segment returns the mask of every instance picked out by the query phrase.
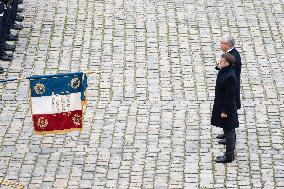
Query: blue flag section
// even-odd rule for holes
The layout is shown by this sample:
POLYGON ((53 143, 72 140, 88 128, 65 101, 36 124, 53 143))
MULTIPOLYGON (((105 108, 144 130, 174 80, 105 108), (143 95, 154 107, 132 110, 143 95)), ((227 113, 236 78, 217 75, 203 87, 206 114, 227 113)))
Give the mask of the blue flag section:
MULTIPOLYGON (((50 75, 46 75, 34 76, 27 78, 30 80, 31 96, 34 97, 47 96, 51 96, 52 94, 59 95, 64 95, 72 93, 82 92, 82 94, 84 94, 84 92, 87 87, 87 75, 82 72, 77 72, 73 73, 58 74, 50 75)), ((82 95, 81 99, 83 100, 86 98, 82 95)))

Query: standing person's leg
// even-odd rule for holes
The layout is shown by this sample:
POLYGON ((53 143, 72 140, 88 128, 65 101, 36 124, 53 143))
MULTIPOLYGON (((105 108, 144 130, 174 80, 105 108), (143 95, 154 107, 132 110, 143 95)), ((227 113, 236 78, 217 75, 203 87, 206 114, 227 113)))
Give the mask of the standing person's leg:
POLYGON ((236 138, 235 133, 235 128, 229 128, 231 129, 226 129, 224 130, 226 138, 226 151, 225 155, 227 159, 232 160, 234 159, 235 142, 236 138))
POLYGON ((0 45, 4 40, 4 22, 3 22, 5 17, 4 12, 5 14, 4 9, 5 6, 3 1, 0 1, 0 45))
POLYGON ((12 34, 11 32, 11 28, 13 23, 15 19, 16 14, 16 10, 17 0, 13 0, 11 4, 10 4, 6 6, 10 6, 5 9, 7 9, 8 8, 12 10, 10 10, 10 14, 8 13, 6 13, 10 16, 8 17, 9 18, 5 17, 6 21, 5 22, 7 21, 7 23, 5 23, 5 29, 6 27, 5 35, 6 36, 4 36, 7 41, 17 41, 18 39, 18 35, 16 34, 12 34))
POLYGON ((18 5, 17 0, 13 0, 11 4, 11 22, 14 22, 16 15, 17 11, 16 13, 17 7, 17 3, 18 5))
POLYGON ((16 34, 12 34, 10 30, 11 30, 12 27, 14 22, 17 21, 17 12, 18 4, 18 0, 13 0, 11 4, 11 13, 10 18, 11 18, 8 24, 10 29, 7 31, 6 40, 9 41, 17 41, 18 39, 18 35, 16 34))
MULTIPOLYGON (((6 53, 5 50, 7 50, 6 42, 5 37, 5 18, 7 18, 7 13, 5 9, 5 6, 3 1, 0 1, 0 60, 7 61, 11 61, 13 58, 12 54, 11 56, 6 53)), ((4 72, 4 70, 5 69, 1 68, 1 72, 4 72)))
POLYGON ((17 11, 19 2, 19 0, 13 0, 12 7, 11 5, 12 12, 10 26, 11 24, 10 28, 17 30, 22 30, 23 28, 23 26, 22 25, 17 23, 16 21, 20 21, 19 22, 23 21, 24 17, 19 15, 17 15, 17 11))
POLYGON ((224 144, 226 144, 226 140, 225 131, 223 127, 223 133, 225 134, 221 134, 217 135, 217 137, 215 138, 220 139, 218 142, 220 144, 226 145, 224 144))
POLYGON ((11 10, 11 6, 9 5, 8 4, 4 10, 2 29, 1 34, 2 36, 0 37, 3 37, 1 43, 0 41, 1 48, 5 51, 14 51, 16 47, 15 45, 11 45, 6 43, 6 39, 10 32, 10 28, 11 14, 12 13, 11 10))
POLYGON ((22 22, 24 19, 24 17, 16 13, 19 11, 17 11, 18 9, 18 0, 13 0, 12 7, 13 17, 12 15, 13 19, 13 23, 15 21, 22 22))
POLYGON ((236 140, 235 133, 235 128, 228 128, 224 129, 224 133, 226 138, 226 151, 224 155, 222 156, 218 156, 215 160, 215 162, 220 163, 229 163, 233 161, 234 159, 235 143, 235 138, 236 140))

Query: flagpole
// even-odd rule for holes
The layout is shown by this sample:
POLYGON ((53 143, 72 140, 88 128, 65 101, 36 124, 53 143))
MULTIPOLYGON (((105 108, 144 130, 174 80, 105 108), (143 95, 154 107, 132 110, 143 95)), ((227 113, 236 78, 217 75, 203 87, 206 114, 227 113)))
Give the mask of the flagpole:
POLYGON ((23 80, 28 78, 23 78, 19 77, 21 78, 13 78, 2 80, 0 80, 0 83, 5 83, 6 82, 18 80, 18 81, 23 80))
MULTIPOLYGON (((13 78, 0 80, 0 83, 4 83, 17 80, 20 81, 25 79, 29 79, 29 77, 21 77, 17 78, 13 78)), ((97 73, 98 74, 103 72, 101 71, 89 71, 85 72, 82 73, 86 74, 92 74, 97 73)))

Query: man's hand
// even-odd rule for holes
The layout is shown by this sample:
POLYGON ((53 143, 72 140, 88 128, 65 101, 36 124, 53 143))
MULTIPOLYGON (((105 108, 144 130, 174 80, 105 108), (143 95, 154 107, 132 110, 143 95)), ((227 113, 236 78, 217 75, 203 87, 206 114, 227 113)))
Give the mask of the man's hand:
POLYGON ((221 113, 221 118, 226 118, 227 116, 227 114, 225 113, 221 113))
POLYGON ((216 70, 220 70, 219 65, 219 63, 216 63, 215 68, 216 70))

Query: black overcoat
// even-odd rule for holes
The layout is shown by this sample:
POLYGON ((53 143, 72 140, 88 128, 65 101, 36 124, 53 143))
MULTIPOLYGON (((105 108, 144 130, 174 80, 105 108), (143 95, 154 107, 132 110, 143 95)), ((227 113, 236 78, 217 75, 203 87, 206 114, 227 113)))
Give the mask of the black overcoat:
POLYGON ((214 103, 213 107, 211 120, 211 124, 218 127, 230 129, 231 128, 235 128, 239 127, 238 117, 237 110, 235 94, 236 92, 236 87, 237 83, 236 74, 234 69, 232 66, 228 66, 221 69, 218 73, 218 75, 216 80, 215 93, 214 103), (221 118, 221 114, 222 112, 227 114, 229 116, 226 118, 221 118))
POLYGON ((232 50, 227 53, 229 53, 234 56, 235 60, 234 67, 236 75, 236 82, 237 80, 236 89, 236 103, 237 109, 240 109, 241 108, 240 95, 240 82, 241 66, 242 66, 240 54, 239 53, 236 49, 237 48, 233 48, 232 50))

